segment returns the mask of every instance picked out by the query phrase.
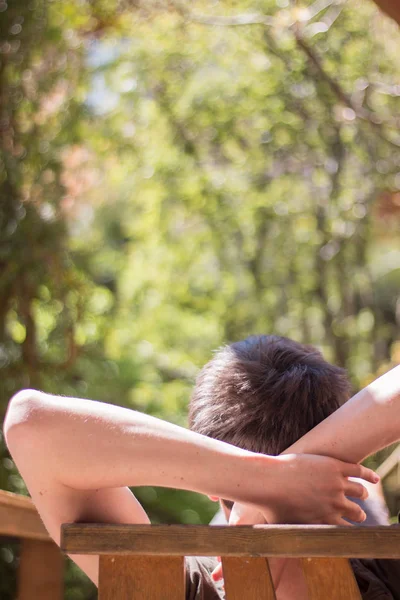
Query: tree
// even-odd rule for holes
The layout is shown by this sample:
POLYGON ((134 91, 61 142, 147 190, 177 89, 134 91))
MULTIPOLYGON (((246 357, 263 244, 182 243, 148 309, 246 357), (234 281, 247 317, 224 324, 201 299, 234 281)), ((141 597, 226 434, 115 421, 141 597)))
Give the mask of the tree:
MULTIPOLYGON (((192 12, 182 6, 158 3, 48 2, 37 0, 34 6, 16 0, 0 13, 4 34, 0 75, 1 168, 0 229, 0 322, 1 406, 4 414, 9 397, 21 387, 40 387, 50 392, 89 397, 125 405, 185 424, 187 402, 197 371, 219 345, 254 333, 273 332, 318 345, 329 359, 348 368, 355 388, 399 357, 399 149, 398 29, 367 3, 361 11, 350 5, 327 4, 320 12, 312 2, 296 8, 284 2, 230 3, 223 10, 204 1, 192 12)), ((206 499, 169 490, 147 488, 136 491, 155 521, 207 522, 214 509, 206 499)), ((26 492, 4 447, 0 475, 3 489, 26 492)), ((68 598, 89 598, 93 591, 69 572, 68 598)), ((13 546, 4 545, 2 558, 14 568, 13 546)), ((10 586, 0 592, 5 599, 14 597, 10 586)))

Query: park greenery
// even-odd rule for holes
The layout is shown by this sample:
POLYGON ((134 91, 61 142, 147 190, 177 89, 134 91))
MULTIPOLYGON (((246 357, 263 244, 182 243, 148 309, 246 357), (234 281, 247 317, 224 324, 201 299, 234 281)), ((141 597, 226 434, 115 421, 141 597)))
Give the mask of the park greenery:
MULTIPOLYGON (((256 0, 200 1, 192 4, 162 0, 51 0, 0 0, 0 407, 3 418, 9 398, 20 388, 33 387, 59 394, 94 398, 140 410, 185 425, 188 399, 197 371, 220 345, 256 333, 276 333, 317 345, 328 359, 348 369, 355 390, 400 360, 400 84, 400 32, 371 2, 256 0)), ((155 522, 207 523, 216 509, 207 499, 188 493, 144 487, 136 492, 155 522)), ((0 554, 0 597, 5 600, 14 598, 15 545, 5 541, 0 554)), ((27 491, 1 441, 0 488, 20 493, 27 491)), ((94 599, 94 589, 70 566, 66 599, 94 599)))

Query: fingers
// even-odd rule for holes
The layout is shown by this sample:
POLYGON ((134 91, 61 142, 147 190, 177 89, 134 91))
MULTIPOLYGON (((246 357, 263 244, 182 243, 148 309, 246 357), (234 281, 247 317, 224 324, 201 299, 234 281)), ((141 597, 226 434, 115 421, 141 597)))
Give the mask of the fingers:
POLYGON ((342 510, 341 509, 342 516, 355 522, 360 523, 366 519, 366 515, 364 511, 356 504, 347 499, 342 510))
POLYGON ((370 482, 371 483, 377 483, 381 480, 380 479, 379 475, 372 470, 362 465, 357 465, 360 467, 361 471, 359 476, 360 478, 370 482))
POLYGON ((348 496, 361 499, 364 500, 369 497, 368 496, 368 491, 362 484, 355 482, 351 481, 348 481, 345 486, 345 495, 348 496))
POLYGON ((344 467, 343 468, 343 474, 347 477, 357 477, 365 480, 371 483, 379 483, 380 477, 375 472, 368 468, 357 464, 343 463, 344 467))

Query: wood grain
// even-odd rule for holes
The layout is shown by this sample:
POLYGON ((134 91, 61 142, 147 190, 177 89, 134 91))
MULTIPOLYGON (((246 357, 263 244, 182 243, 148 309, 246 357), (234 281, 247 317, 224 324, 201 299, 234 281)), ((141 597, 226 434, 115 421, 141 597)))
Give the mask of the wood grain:
POLYGON ((400 527, 368 527, 302 526, 283 525, 279 526, 236 526, 150 525, 70 524, 62 526, 62 537, 61 546, 64 552, 83 554, 189 555, 217 556, 336 557, 373 558, 400 558, 400 527))
POLYGON ((18 600, 60 600, 64 597, 63 592, 63 581, 64 559, 57 545, 53 542, 46 542, 34 540, 23 540, 21 544, 20 561, 18 573, 18 600))
POLYGON ((134 556, 120 556, 104 555, 100 557, 99 574, 99 600, 185 600, 184 557, 171 557, 149 556, 144 557, 134 556))
POLYGON ((0 491, 0 535, 46 541, 51 540, 30 498, 25 497, 5 491, 0 491))
POLYGON ((355 577, 348 560, 343 558, 306 558, 301 560, 303 570, 308 588, 309 600, 349 600, 363 600, 356 582, 355 577))
POLYGON ((276 600, 275 593, 269 568, 268 561, 264 558, 250 558, 222 557, 222 562, 226 595, 226 600, 276 600))

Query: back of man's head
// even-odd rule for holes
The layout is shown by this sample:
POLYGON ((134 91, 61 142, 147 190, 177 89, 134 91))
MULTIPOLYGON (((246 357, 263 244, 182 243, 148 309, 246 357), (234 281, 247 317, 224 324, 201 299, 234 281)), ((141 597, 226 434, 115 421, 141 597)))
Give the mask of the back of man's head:
POLYGON ((279 454, 337 409, 349 396, 350 386, 344 370, 327 363, 318 350, 283 337, 271 335, 260 335, 223 347, 199 373, 189 406, 189 420, 191 429, 202 434, 227 442, 248 450, 266 454, 279 454))

